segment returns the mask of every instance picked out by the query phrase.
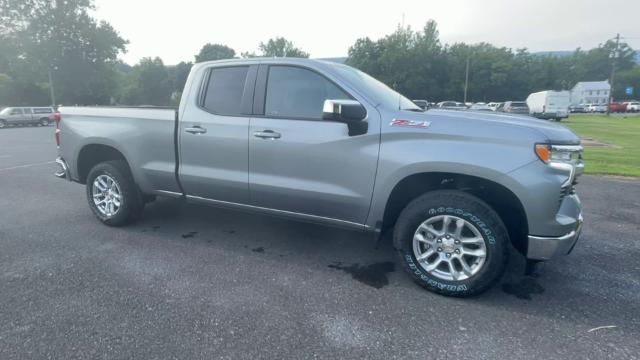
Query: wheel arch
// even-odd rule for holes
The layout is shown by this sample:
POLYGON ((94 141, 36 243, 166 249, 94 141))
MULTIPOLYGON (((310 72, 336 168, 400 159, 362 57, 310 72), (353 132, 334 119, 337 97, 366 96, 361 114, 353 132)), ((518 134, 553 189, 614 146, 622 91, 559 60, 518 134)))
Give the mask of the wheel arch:
POLYGON ((398 181, 390 192, 385 203, 381 227, 383 232, 393 227, 401 211, 415 198, 430 191, 441 190, 459 190, 473 195, 484 201, 496 211, 506 226, 509 236, 514 247, 521 253, 526 253, 528 230, 527 216, 523 204, 516 194, 503 184, 487 178, 467 174, 450 172, 421 172, 408 175, 398 181))
POLYGON ((131 168, 129 163, 124 154, 116 148, 110 145, 96 143, 92 143, 83 146, 78 153, 77 160, 77 174, 78 182, 85 184, 88 175, 91 169, 96 165, 105 161, 120 160, 124 161, 126 163, 129 170, 131 173, 131 168))

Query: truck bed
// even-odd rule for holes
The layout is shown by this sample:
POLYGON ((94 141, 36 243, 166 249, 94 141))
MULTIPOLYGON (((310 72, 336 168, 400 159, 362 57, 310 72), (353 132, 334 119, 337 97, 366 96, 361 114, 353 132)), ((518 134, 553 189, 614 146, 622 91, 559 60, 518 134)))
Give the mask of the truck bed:
POLYGON ((181 194, 176 175, 178 155, 176 145, 177 109, 170 107, 61 107, 60 135, 62 144, 61 155, 68 160, 72 179, 82 181, 82 177, 86 175, 81 163, 90 146, 94 146, 90 156, 98 156, 108 150, 106 146, 115 149, 125 157, 140 188, 153 194, 158 190, 181 194), (101 149, 92 144, 103 144, 101 149), (66 153, 70 151, 76 151, 79 153, 66 153))

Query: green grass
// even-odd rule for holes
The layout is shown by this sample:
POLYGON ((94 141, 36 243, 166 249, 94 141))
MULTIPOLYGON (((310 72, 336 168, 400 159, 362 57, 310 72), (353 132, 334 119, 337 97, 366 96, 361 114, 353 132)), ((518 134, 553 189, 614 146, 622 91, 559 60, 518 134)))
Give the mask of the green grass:
POLYGON ((571 115, 569 119, 563 120, 562 123, 572 129, 582 138, 591 138, 596 141, 612 145, 608 147, 585 147, 584 157, 585 161, 585 172, 592 174, 603 174, 640 177, 640 116, 629 116, 625 118, 616 116, 582 115, 571 115))

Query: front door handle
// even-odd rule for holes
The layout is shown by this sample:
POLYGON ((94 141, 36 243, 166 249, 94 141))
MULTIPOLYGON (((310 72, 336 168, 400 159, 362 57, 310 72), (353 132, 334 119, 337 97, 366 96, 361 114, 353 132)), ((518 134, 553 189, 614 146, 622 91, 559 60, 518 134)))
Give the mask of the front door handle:
POLYGON ((254 132, 254 136, 257 137, 264 139, 278 139, 281 137, 281 133, 275 132, 271 130, 265 130, 263 131, 258 131, 254 132))
POLYGON ((185 132, 193 134, 203 134, 207 132, 207 130, 206 129, 199 126, 192 126, 194 127, 185 128, 185 132))

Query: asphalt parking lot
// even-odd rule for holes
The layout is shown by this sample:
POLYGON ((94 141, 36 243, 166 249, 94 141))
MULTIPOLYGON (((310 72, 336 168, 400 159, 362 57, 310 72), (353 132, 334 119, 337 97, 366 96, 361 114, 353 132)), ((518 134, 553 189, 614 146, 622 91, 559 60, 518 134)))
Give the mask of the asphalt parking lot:
POLYGON ((375 250, 370 235, 278 219, 184 204, 174 200, 160 200, 148 206, 141 222, 125 228, 108 228, 97 221, 87 206, 83 186, 54 178, 56 151, 51 128, 14 128, 0 130, 0 359, 70 359, 107 358, 111 359, 310 358, 395 358, 640 359, 640 181, 584 176, 578 189, 584 203, 586 224, 582 238, 570 256, 544 265, 536 276, 524 277, 522 260, 514 255, 502 283, 483 295, 469 299, 454 299, 432 294, 414 285, 399 267, 388 243, 375 250))

